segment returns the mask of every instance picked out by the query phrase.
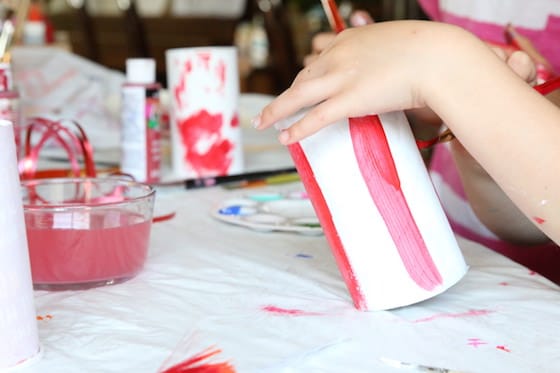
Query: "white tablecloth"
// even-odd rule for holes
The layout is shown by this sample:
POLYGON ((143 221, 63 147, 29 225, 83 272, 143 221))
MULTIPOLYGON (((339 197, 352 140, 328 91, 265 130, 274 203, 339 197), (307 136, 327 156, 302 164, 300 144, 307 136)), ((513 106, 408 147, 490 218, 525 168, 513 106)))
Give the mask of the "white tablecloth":
MULTIPOLYGON (((157 190, 157 212, 177 211, 175 219, 153 224, 149 255, 145 268, 137 277, 121 284, 81 291, 35 292, 35 297, 43 356, 38 362, 18 370, 22 372, 54 372, 151 373, 197 355, 209 348, 221 349, 214 361, 229 361, 238 372, 396 372, 404 370, 385 365, 384 358, 474 372, 560 372, 560 288, 517 264, 477 244, 461 239, 460 244, 470 268, 468 274, 450 290, 425 302, 392 311, 365 313, 355 309, 324 236, 309 236, 287 233, 263 233, 217 221, 209 215, 218 202, 244 191, 229 191, 218 187, 196 190, 168 187, 157 190)), ((244 127, 248 171, 290 165, 286 150, 277 144, 273 132, 263 134, 244 127)), ((268 189, 302 190, 301 184, 295 183, 268 189)))
MULTIPOLYGON (((173 361, 185 360, 213 346, 222 350, 216 360, 230 362, 238 372, 386 372, 400 371, 381 362, 382 357, 476 372, 557 372, 560 367, 560 289, 538 275, 472 242, 459 240, 471 269, 462 281, 440 296, 416 305, 392 311, 367 313, 355 310, 323 235, 314 237, 284 233, 262 233, 216 221, 208 214, 216 203, 239 191, 229 191, 216 187, 202 190, 158 190, 158 209, 175 209, 178 215, 171 220, 154 224, 148 261, 142 273, 128 282, 84 291, 35 292, 43 357, 23 372, 156 372, 173 353, 173 361)), ((282 185, 286 189, 301 189, 301 184, 282 185)))

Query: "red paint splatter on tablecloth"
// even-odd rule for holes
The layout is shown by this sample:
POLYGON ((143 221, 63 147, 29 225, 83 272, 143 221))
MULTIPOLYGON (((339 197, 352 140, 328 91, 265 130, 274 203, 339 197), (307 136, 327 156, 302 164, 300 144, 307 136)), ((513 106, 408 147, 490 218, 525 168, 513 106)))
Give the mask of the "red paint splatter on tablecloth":
POLYGON ((533 217, 533 219, 537 224, 541 224, 545 223, 546 220, 540 217, 533 217))
POLYGON ((234 373, 236 372, 233 366, 228 362, 207 363, 202 362, 222 352, 221 350, 214 348, 208 348, 199 354, 162 371, 159 373, 234 373))
POLYGON ((202 110, 180 122, 178 126, 182 142, 185 148, 184 159, 193 169, 198 175, 209 176, 221 176, 226 174, 232 163, 234 144, 230 141, 222 136, 223 117, 221 113, 213 115, 204 110, 202 110))
POLYGON ((286 316, 316 316, 321 315, 320 313, 304 311, 305 310, 293 309, 286 309, 271 305, 261 307, 262 310, 272 314, 286 316))
POLYGON ((44 316, 38 315, 37 314, 36 319, 39 321, 49 320, 53 318, 53 316, 49 314, 48 314, 44 316))
POLYGON ((497 349, 507 352, 511 352, 511 350, 507 348, 508 347, 501 345, 496 346, 497 349))
POLYGON ((468 338, 467 343, 469 345, 473 347, 477 348, 482 345, 486 345, 487 343, 478 338, 468 338))
POLYGON ((470 310, 466 312, 458 313, 446 313, 438 314, 428 317, 418 319, 411 321, 414 323, 419 323, 433 321, 437 319, 444 318, 461 318, 468 317, 483 316, 495 312, 491 310, 486 310, 480 309, 482 310, 470 310))

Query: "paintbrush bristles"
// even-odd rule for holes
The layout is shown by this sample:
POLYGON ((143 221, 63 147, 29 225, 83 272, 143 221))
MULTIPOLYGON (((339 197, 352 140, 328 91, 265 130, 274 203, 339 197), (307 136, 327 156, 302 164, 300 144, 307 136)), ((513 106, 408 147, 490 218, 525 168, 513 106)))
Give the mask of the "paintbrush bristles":
POLYGON ((337 30, 336 29, 336 26, 334 17, 329 3, 329 0, 321 0, 322 6, 330 26, 333 31, 337 30))
POLYGON ((0 59, 3 62, 8 62, 9 58, 9 54, 8 51, 10 48, 14 32, 14 28, 12 23, 10 20, 6 20, 3 25, 2 30, 0 34, 0 59))

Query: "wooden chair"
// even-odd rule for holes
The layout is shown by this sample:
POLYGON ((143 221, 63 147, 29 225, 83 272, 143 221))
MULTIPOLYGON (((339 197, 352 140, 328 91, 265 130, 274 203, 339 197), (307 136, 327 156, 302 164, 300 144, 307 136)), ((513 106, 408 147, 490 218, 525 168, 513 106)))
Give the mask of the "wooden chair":
POLYGON ((126 59, 130 57, 150 57, 155 59, 156 63, 159 81, 165 84, 165 50, 172 48, 211 45, 233 45, 235 29, 240 19, 236 19, 204 17, 177 17, 166 14, 161 16, 145 17, 140 17, 135 4, 134 0, 130 0, 130 5, 118 15, 91 15, 84 4, 66 13, 50 15, 51 21, 57 30, 63 30, 69 32, 73 52, 108 67, 124 71, 126 59))
POLYGON ((252 0, 252 16, 261 14, 264 20, 264 25, 268 39, 269 45, 269 62, 266 67, 254 69, 249 75, 246 88, 248 91, 266 93, 278 94, 289 86, 302 66, 298 61, 293 36, 293 32, 289 22, 286 8, 281 0, 252 0))
POLYGON ((93 16, 88 12, 85 1, 66 13, 48 15, 56 30, 68 31, 73 52, 91 60, 111 68, 123 70, 126 58, 131 57, 149 57, 150 55, 146 41, 142 23, 138 16, 134 1, 130 1, 130 6, 122 11, 121 15, 99 15, 93 16))

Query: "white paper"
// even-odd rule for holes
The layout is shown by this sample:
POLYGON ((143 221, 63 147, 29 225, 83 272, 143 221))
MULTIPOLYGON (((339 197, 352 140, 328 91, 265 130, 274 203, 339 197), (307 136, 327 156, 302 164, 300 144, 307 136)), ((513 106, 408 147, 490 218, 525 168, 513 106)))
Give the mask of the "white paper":
POLYGON ((120 107, 121 87, 124 81, 124 73, 112 70, 84 58, 59 49, 47 47, 17 47, 12 51, 14 78, 21 95, 21 103, 24 117, 28 118, 37 116, 53 119, 75 120, 83 127, 94 149, 105 149, 109 148, 118 149, 120 136, 120 107))

